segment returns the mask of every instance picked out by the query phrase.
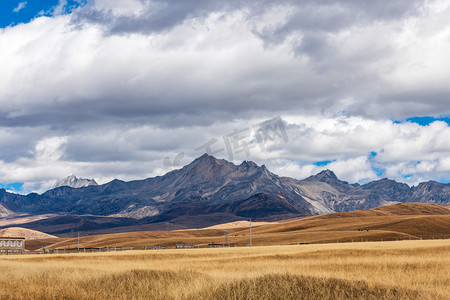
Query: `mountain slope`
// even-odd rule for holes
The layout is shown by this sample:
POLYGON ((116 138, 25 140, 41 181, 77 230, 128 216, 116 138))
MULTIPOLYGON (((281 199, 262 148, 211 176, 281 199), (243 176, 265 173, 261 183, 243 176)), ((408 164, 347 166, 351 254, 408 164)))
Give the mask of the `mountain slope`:
POLYGON ((15 213, 10 210, 5 208, 4 206, 0 205, 0 217, 9 217, 14 215, 15 213))
MULTIPOLYGON (((289 208, 280 212, 302 215, 315 213, 314 208, 297 193, 293 187, 285 183, 276 175, 268 171, 265 166, 258 166, 252 162, 244 162, 238 166, 224 160, 220 160, 205 154, 181 169, 173 171, 163 176, 136 181, 127 182, 115 180, 101 186, 89 186, 82 188, 73 188, 66 186, 59 187, 48 191, 41 195, 33 194, 25 196, 10 194, 5 192, 0 201, 5 207, 13 207, 16 212, 35 214, 53 213, 79 215, 89 214, 101 216, 127 216, 149 217, 160 216, 149 220, 155 222, 163 217, 168 220, 176 216, 175 211, 179 213, 198 215, 203 212, 214 213, 216 209, 226 210, 225 205, 239 201, 243 201, 257 194, 266 195, 281 195, 283 200, 289 208)), ((270 215, 271 206, 267 206, 265 215, 270 215)), ((267 199, 273 196, 267 196, 260 199, 267 199)))
POLYGON ((415 187, 410 187, 406 184, 397 182, 386 178, 368 183, 364 185, 351 185, 344 181, 339 180, 333 172, 329 170, 325 170, 316 175, 310 177, 303 180, 297 180, 290 178, 281 178, 284 182, 296 188, 301 196, 317 209, 319 213, 342 212, 346 212, 361 209, 368 209, 401 202, 412 202, 433 203, 442 205, 450 203, 450 185, 431 181, 426 183, 422 183, 415 187))
MULTIPOLYGON (((396 240, 447 238, 450 236, 450 210, 439 205, 419 203, 401 203, 373 209, 313 216, 285 222, 262 224, 252 224, 252 238, 254 245, 276 245, 285 244, 337 242, 396 240)), ((181 241, 205 246, 212 241, 224 241, 224 229, 228 229, 228 243, 247 246, 249 242, 249 222, 247 226, 239 227, 232 224, 224 224, 210 228, 203 228, 196 230, 152 231, 120 233, 81 237, 80 244, 84 247, 104 247, 111 246, 136 247, 150 245, 158 245, 172 247, 181 241)), ((49 248, 75 248, 78 242, 77 238, 35 241, 28 244, 29 249, 36 249, 45 246, 49 248)))
POLYGON ((23 237, 27 240, 41 239, 56 238, 56 236, 51 235, 41 232, 34 230, 27 229, 19 227, 11 227, 4 229, 0 229, 0 236, 5 237, 23 237))

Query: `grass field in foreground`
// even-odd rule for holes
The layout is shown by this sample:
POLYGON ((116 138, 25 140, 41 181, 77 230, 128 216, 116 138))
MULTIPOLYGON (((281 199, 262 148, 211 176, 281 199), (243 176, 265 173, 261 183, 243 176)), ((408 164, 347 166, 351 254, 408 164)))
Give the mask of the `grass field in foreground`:
POLYGON ((0 299, 7 299, 448 299, 450 294, 450 240, 405 241, 287 246, 245 247, 240 248, 134 251, 99 253, 0 256, 0 299))

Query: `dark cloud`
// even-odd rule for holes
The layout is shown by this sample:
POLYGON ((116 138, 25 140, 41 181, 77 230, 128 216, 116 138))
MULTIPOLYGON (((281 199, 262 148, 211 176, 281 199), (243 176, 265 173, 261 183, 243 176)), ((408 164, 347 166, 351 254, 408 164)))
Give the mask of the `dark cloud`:
MULTIPOLYGON (((120 122, 160 124, 164 126, 179 126, 209 124, 221 119, 244 118, 256 113, 263 114, 275 110, 281 113, 296 109, 308 113, 338 112, 342 110, 358 112, 358 107, 337 109, 343 99, 354 98, 370 101, 366 92, 372 96, 380 82, 378 75, 364 69, 366 65, 391 54, 391 45, 373 46, 365 44, 360 51, 348 54, 342 48, 352 49, 359 44, 350 39, 343 42, 354 42, 356 46, 339 44, 339 39, 329 37, 342 31, 351 31, 380 20, 385 22, 416 14, 421 1, 397 1, 393 4, 382 1, 271 1, 265 0, 243 1, 159 1, 141 2, 142 7, 137 14, 125 14, 110 8, 98 8, 95 1, 71 14, 71 23, 81 30, 68 33, 79 36, 79 42, 65 45, 64 34, 51 43, 51 61, 31 60, 36 66, 30 73, 37 72, 35 82, 20 91, 25 102, 2 110, 1 126, 60 126, 64 128, 83 123, 120 122), (243 12, 243 19, 228 22, 237 28, 229 29, 235 40, 230 42, 220 29, 209 29, 205 23, 198 30, 190 28, 193 24, 185 24, 188 31, 185 35, 173 32, 174 27, 192 19, 205 20, 212 13, 218 13, 233 20, 233 12, 243 12), (89 43, 98 43, 79 53, 70 53, 73 49, 86 47, 83 28, 93 24, 100 25, 102 34, 111 35, 89 43), (272 22, 264 19, 264 14, 278 12, 283 5, 287 11, 282 21, 272 22), (133 38, 126 35, 139 33, 147 45, 134 50, 133 38), (88 67, 79 71, 76 65, 89 55, 93 56, 88 67), (159 41, 146 42, 146 38, 158 33, 162 33, 159 41), (52 82, 67 75, 64 64, 74 69, 68 78, 52 82), (269 46, 263 49, 256 49, 259 38, 269 46), (204 42, 192 42, 208 34, 204 42), (278 45, 289 49, 278 53, 278 45), (115 40, 114 34, 125 35, 115 40), (288 36, 294 37, 292 42, 286 40, 288 36)), ((29 77, 15 79, 25 82, 29 77)), ((384 43, 383 36, 375 37, 384 43)))
POLYGON ((77 25, 85 24, 85 22, 99 24, 106 27, 109 34, 139 33, 144 34, 168 30, 175 26, 183 23, 187 18, 204 17, 209 13, 220 10, 226 10, 239 1, 214 1, 202 0, 172 1, 157 0, 150 3, 146 6, 143 2, 144 10, 137 16, 116 16, 112 10, 98 10, 93 3, 87 6, 73 15, 72 20, 72 24, 77 25))
MULTIPOLYGON (((86 177, 134 179, 162 173, 164 159, 185 153, 183 164, 203 153, 194 150, 214 138, 219 141, 230 132, 279 115, 306 120, 289 127, 292 142, 271 148, 272 153, 256 153, 251 159, 263 164, 268 158, 297 160, 309 168, 292 168, 305 176, 314 170, 313 160, 334 160, 344 170, 345 162, 360 163, 361 174, 367 174, 367 152, 379 150, 397 139, 398 127, 386 126, 390 138, 384 140, 385 132, 373 142, 376 131, 365 128, 384 126, 385 119, 404 119, 411 116, 448 114, 448 40, 449 8, 436 8, 421 1, 370 1, 350 0, 330 1, 208 0, 190 1, 91 1, 68 15, 37 19, 32 22, 0 31, 0 155, 1 177, 13 181, 28 179, 43 182, 73 173, 86 177), (352 126, 331 121, 337 119, 351 120, 352 126), (320 128, 322 117, 328 125, 320 128)), ((403 161, 396 157, 391 163, 399 170, 403 161)), ((398 143, 390 152, 406 154, 398 143)), ((426 155, 419 151, 414 158, 426 155)), ((403 129, 406 133, 410 126, 406 124, 403 129)))
POLYGON ((195 18, 204 18, 215 12, 227 13, 239 10, 247 10, 249 19, 264 13, 273 7, 287 5, 292 11, 290 19, 273 33, 283 36, 288 32, 300 30, 311 31, 335 31, 361 21, 386 20, 400 18, 406 15, 415 14, 424 0, 386 2, 381 0, 367 2, 355 0, 323 1, 305 0, 301 1, 285 0, 276 1, 266 0, 252 0, 248 1, 236 0, 225 1, 219 0, 188 0, 184 1, 162 0, 153 0, 146 5, 142 0, 143 10, 137 15, 127 16, 114 14, 113 9, 97 9, 93 3, 74 13, 72 19, 73 25, 81 25, 86 23, 93 23, 105 26, 107 33, 112 34, 139 33, 144 34, 170 30, 175 26, 182 24, 185 20, 195 18))

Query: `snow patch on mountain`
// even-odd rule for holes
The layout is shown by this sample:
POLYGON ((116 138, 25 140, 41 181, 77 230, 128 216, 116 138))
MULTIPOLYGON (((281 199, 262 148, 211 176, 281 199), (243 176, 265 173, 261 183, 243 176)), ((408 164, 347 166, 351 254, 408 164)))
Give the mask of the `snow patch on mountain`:
POLYGON ((70 176, 58 181, 53 185, 52 189, 59 187, 66 186, 68 186, 74 188, 80 188, 90 186, 96 186, 98 185, 95 179, 90 179, 78 178, 74 175, 70 175, 70 176))

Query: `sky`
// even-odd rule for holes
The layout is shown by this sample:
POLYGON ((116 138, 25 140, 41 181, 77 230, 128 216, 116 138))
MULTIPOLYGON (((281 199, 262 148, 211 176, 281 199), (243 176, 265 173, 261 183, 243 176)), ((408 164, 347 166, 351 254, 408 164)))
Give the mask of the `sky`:
POLYGON ((132 180, 158 176, 187 164, 205 152, 238 163, 251 160, 277 174, 301 179, 326 169, 334 171, 341 180, 363 183, 387 177, 412 185, 431 180, 450 182, 450 2, 441 0, 360 1, 356 0, 318 1, 220 0, 80 0, 24 1, 0 0, 0 187, 17 193, 44 192, 58 180, 72 174, 105 183, 113 179, 132 180))

